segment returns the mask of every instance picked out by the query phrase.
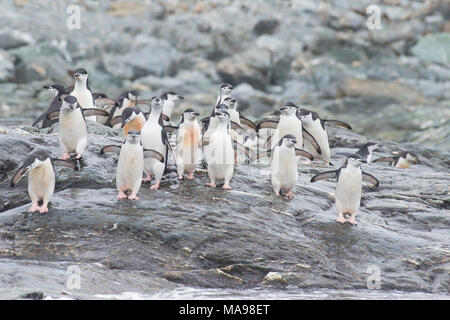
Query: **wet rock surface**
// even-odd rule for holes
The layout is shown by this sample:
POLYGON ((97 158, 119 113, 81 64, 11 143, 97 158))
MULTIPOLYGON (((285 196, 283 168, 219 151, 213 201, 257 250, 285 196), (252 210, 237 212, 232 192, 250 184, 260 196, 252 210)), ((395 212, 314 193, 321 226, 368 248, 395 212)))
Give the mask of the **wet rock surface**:
MULTIPOLYGON (((182 287, 283 290, 295 288, 303 290, 367 290, 368 267, 374 265, 380 268, 382 292, 395 290, 439 294, 448 293, 450 257, 448 230, 450 226, 448 187, 450 183, 448 154, 415 145, 405 145, 381 140, 374 157, 390 155, 392 150, 405 149, 417 152, 423 163, 407 169, 391 168, 384 164, 367 164, 363 169, 380 179, 380 188, 364 187, 361 210, 357 216, 358 226, 340 225, 335 222, 334 181, 324 181, 310 184, 311 176, 325 169, 318 165, 311 167, 299 166, 300 179, 294 190, 295 198, 289 201, 272 193, 268 168, 263 164, 238 164, 232 181, 233 191, 215 190, 203 186, 208 180, 206 173, 197 173, 195 181, 178 181, 175 173, 166 174, 159 191, 151 191, 145 183, 139 192, 140 201, 117 201, 115 186, 115 156, 97 154, 103 145, 119 142, 119 138, 97 129, 98 125, 90 123, 89 147, 85 157, 87 165, 77 173, 62 167, 57 170, 56 192, 51 202, 50 211, 45 214, 28 214, 29 201, 24 178, 13 190, 9 186, 9 179, 23 157, 23 153, 38 146, 46 146, 56 157, 60 152, 55 133, 27 132, 28 127, 12 126, 3 121, 0 125, 9 131, 0 136, 0 146, 9 150, 9 156, 1 159, 2 167, 0 229, 0 267, 8 271, 3 277, 6 286, 11 285, 11 274, 20 269, 28 280, 19 282, 16 294, 36 290, 44 281, 35 274, 54 267, 54 272, 46 277, 65 293, 56 292, 55 287, 49 284, 42 287, 46 296, 56 297, 85 298, 131 291, 146 294, 164 293, 182 287), (67 278, 65 269, 70 265, 79 265, 83 283, 81 291, 64 289, 67 278)), ((333 162, 339 166, 347 155, 368 141, 364 136, 342 129, 330 128, 333 162)))
POLYGON ((81 1, 81 29, 66 29, 67 7, 72 1, 5 1, 0 3, 4 27, 0 32, 0 286, 1 298, 84 298, 133 297, 123 292, 136 292, 157 297, 237 297, 275 291, 274 297, 312 290, 312 294, 298 297, 321 297, 324 289, 331 298, 365 296, 371 265, 381 269, 380 297, 393 297, 394 290, 436 298, 448 295, 450 285, 449 188, 450 107, 449 102, 449 7, 446 1, 394 1, 380 4, 382 29, 369 30, 366 25, 368 2, 342 1, 205 1, 161 2, 81 1), (185 95, 174 111, 173 121, 188 106, 208 115, 221 82, 232 82, 240 110, 249 118, 258 121, 287 101, 306 106, 328 119, 339 119, 350 123, 355 131, 329 128, 333 164, 340 166, 346 156, 370 140, 380 143, 374 157, 389 156, 393 150, 409 150, 418 154, 422 163, 403 170, 378 163, 362 166, 381 181, 378 190, 365 185, 357 227, 335 223, 334 181, 309 182, 312 175, 326 169, 319 166, 299 167, 300 178, 292 201, 273 196, 268 168, 261 164, 238 164, 232 181, 233 191, 206 189, 207 173, 201 172, 194 181, 178 181, 174 172, 166 176, 159 191, 150 191, 144 183, 137 202, 115 200, 115 156, 99 156, 101 146, 122 141, 118 131, 89 122, 89 145, 85 155, 86 165, 79 173, 58 167, 55 193, 48 214, 28 214, 29 201, 25 177, 16 188, 9 188, 9 179, 27 154, 39 145, 49 149, 55 157, 59 155, 57 128, 39 130, 29 124, 47 108, 52 98, 41 86, 55 82, 71 86, 70 71, 78 67, 87 68, 92 89, 116 98, 124 89, 139 89, 144 99, 169 90, 185 95), (67 266, 80 266, 82 289, 67 290, 67 266))

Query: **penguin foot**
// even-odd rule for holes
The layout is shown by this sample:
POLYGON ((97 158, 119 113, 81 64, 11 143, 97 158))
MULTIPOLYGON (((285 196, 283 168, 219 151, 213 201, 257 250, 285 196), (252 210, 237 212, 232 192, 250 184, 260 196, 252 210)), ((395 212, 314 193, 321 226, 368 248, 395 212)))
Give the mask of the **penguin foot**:
POLYGON ((341 216, 337 218, 336 221, 337 222, 343 224, 347 222, 347 220, 342 216, 341 216))
POLYGON ((357 225, 357 221, 352 217, 348 219, 347 218, 347 222, 348 222, 353 225, 357 225))
POLYGON ((132 194, 127 198, 130 200, 139 200, 139 199, 136 195, 132 194))
POLYGON ((36 203, 37 204, 32 204, 32 205, 29 210, 30 213, 32 213, 36 211, 40 210, 40 206, 36 203))
POLYGON ((222 187, 223 189, 228 190, 232 190, 232 187, 228 184, 224 184, 222 187))
POLYGON ((118 196, 117 194, 117 199, 126 199, 127 197, 127 196, 124 192, 120 191, 119 192, 118 196))
POLYGON ((149 188, 152 190, 157 190, 159 188, 160 184, 160 180, 159 180, 149 188))
POLYGON ((62 160, 66 160, 72 157, 70 155, 68 152, 64 152, 64 154, 59 158, 62 160))
POLYGON ((216 184, 213 182, 209 183, 207 183, 204 185, 214 188, 216 187, 216 184))
POLYGON ((151 175, 147 175, 147 177, 142 179, 142 181, 149 181, 149 183, 152 179, 151 175))
POLYGON ((183 175, 179 175, 178 178, 178 180, 183 180, 184 179, 183 175))
POLYGON ((284 196, 288 198, 292 198, 290 199, 294 198, 294 196, 292 192, 293 191, 288 191, 290 192, 287 192, 284 196))
POLYGON ((39 209, 40 214, 41 213, 45 213, 49 211, 48 206, 47 208, 47 204, 43 204, 39 209))
POLYGON ((187 179, 190 180, 194 179, 195 178, 193 173, 189 173, 191 174, 188 174, 187 179))

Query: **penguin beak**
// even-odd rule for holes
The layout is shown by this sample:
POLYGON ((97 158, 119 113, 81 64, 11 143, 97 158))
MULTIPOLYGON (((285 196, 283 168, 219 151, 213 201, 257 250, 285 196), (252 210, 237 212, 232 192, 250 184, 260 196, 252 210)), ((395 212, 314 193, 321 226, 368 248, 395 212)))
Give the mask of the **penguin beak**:
POLYGON ((183 96, 179 95, 177 95, 177 99, 179 100, 183 100, 185 98, 183 96))
POLYGON ((197 117, 198 115, 199 117, 199 112, 193 112, 192 114, 197 117))
POLYGON ((413 160, 414 163, 421 164, 420 160, 419 160, 416 156, 413 160))

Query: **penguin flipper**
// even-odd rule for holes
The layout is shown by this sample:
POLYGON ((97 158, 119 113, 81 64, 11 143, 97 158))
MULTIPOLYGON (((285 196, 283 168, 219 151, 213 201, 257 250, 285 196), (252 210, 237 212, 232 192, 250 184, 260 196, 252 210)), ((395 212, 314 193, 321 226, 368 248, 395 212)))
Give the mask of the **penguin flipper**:
POLYGON ((48 119, 46 120, 51 120, 59 118, 60 111, 58 110, 56 111, 55 111, 48 113, 46 117, 48 119))
POLYGON ((312 161, 313 159, 314 161, 314 156, 310 153, 306 151, 301 149, 295 148, 295 152, 296 156, 301 156, 306 158, 312 161))
POLYGON ((110 113, 105 110, 100 109, 96 108, 84 108, 86 109, 82 109, 82 111, 85 117, 88 116, 95 116, 93 115, 108 117, 110 113))
POLYGON ((307 141, 311 143, 311 144, 314 148, 318 154, 321 154, 321 149, 319 145, 313 136, 303 127, 302 129, 303 133, 303 136, 307 141))
POLYGON ((166 162, 165 161, 165 157, 160 153, 154 150, 150 149, 144 149, 144 158, 148 158, 150 157, 154 158, 162 163, 166 162))
POLYGON ((41 114, 35 121, 34 119, 34 122, 32 124, 33 127, 38 127, 36 126, 40 123, 39 122, 43 121, 46 115, 46 113, 41 114))
POLYGON ((95 106, 96 106, 100 108, 108 106, 112 106, 116 105, 116 101, 112 99, 106 98, 97 98, 99 99, 95 99, 95 106))
POLYGON ((209 145, 209 138, 204 138, 200 140, 199 141, 199 147, 206 146, 204 145, 209 145))
POLYGON ((273 120, 267 119, 268 120, 263 120, 256 125, 256 131, 259 131, 260 129, 267 128, 276 129, 278 125, 278 121, 277 120, 273 120))
POLYGON ((323 123, 327 124, 325 125, 336 126, 343 127, 350 130, 353 128, 350 125, 342 121, 336 120, 323 120, 323 123))
POLYGON ((380 186, 379 185, 379 182, 377 178, 376 178, 372 175, 366 172, 362 171, 362 177, 363 181, 366 181, 372 184, 376 187, 380 186))
POLYGON ((254 122, 246 118, 240 114, 240 119, 241 123, 245 125, 254 130, 256 130, 257 126, 256 125, 254 122))
POLYGON ((106 146, 105 146, 100 150, 100 154, 109 153, 120 153, 121 147, 116 145, 108 145, 106 146))
POLYGON ((237 123, 233 121, 230 121, 230 125, 231 129, 235 130, 239 130, 243 128, 237 123))
POLYGON ((73 170, 78 171, 79 169, 78 165, 75 162, 71 161, 63 160, 55 158, 50 159, 52 160, 53 165, 58 166, 62 166, 73 169, 73 170))
POLYGON ((112 118, 110 122, 110 126, 113 127, 113 126, 122 122, 122 116, 120 115, 121 116, 116 116, 112 118))
POLYGON ((30 166, 23 165, 16 171, 11 179, 10 183, 10 187, 15 187, 15 185, 19 182, 23 175, 27 172, 30 167, 30 166))
POLYGON ((327 179, 333 179, 337 178, 337 170, 332 170, 334 171, 329 171, 323 172, 312 177, 310 181, 312 183, 320 180, 327 179))
POLYGON ((379 158, 372 161, 372 162, 376 163, 374 162, 390 162, 390 163, 395 161, 395 158, 393 157, 381 157, 383 158, 379 158))
POLYGON ((170 120, 169 116, 165 115, 166 114, 161 114, 161 118, 165 121, 168 122, 170 122, 170 120))
POLYGON ((165 125, 164 128, 165 131, 169 133, 171 133, 175 132, 178 128, 177 126, 167 125, 165 125))

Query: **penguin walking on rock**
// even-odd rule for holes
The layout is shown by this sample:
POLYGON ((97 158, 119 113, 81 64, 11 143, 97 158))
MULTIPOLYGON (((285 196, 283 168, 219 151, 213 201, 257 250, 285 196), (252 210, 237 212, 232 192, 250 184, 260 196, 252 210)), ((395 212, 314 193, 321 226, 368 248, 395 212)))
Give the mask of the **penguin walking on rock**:
POLYGON ((59 112, 59 118, 60 128, 59 137, 60 145, 64 152, 63 156, 60 158, 64 160, 70 158, 70 153, 76 153, 76 158, 80 159, 87 145, 87 126, 85 118, 85 115, 98 115, 109 116, 106 111, 94 108, 84 109, 81 108, 77 100, 74 96, 69 95, 64 97, 60 110, 51 113, 46 116, 49 120, 57 118, 59 112))
POLYGON ((371 163, 372 162, 373 152, 377 148, 377 144, 375 143, 367 143, 359 149, 354 154, 360 157, 361 159, 367 163, 371 163))
MULTIPOLYGON (((264 155, 271 156, 271 180, 274 193, 278 196, 281 194, 289 198, 293 198, 294 196, 292 190, 298 180, 298 171, 297 169, 299 158, 297 157, 302 156, 312 161, 313 157, 312 154, 296 147, 298 141, 294 135, 289 134, 284 136, 283 136, 278 145, 271 149, 269 149, 267 153, 263 153, 264 155)), ((260 159, 262 155, 258 155, 258 159, 260 159)))
POLYGON ((171 146, 163 123, 162 112, 164 100, 159 97, 153 97, 151 100, 151 111, 146 122, 141 131, 141 139, 145 149, 151 149, 156 151, 165 156, 163 162, 161 162, 156 159, 150 158, 144 160, 144 171, 147 175, 144 181, 151 181, 153 175, 156 181, 150 188, 154 190, 158 189, 160 185, 161 179, 167 168, 168 154, 169 150, 171 150, 171 146))
POLYGON ((311 143, 307 140, 305 143, 305 150, 311 152, 314 156, 315 159, 319 159, 323 161, 326 167, 330 165, 331 154, 330 150, 328 134, 325 126, 327 125, 343 127, 347 129, 353 129, 350 125, 342 121, 336 120, 329 120, 321 119, 317 113, 306 109, 299 108, 297 114, 297 115, 302 122, 304 127, 314 138, 320 148, 321 152, 317 152, 317 147, 311 143))
POLYGON ((144 166, 144 158, 152 158, 160 162, 164 163, 164 156, 155 150, 144 150, 140 138, 140 132, 134 130, 130 130, 127 135, 121 147, 113 145, 109 145, 102 148, 100 152, 102 154, 110 152, 119 153, 116 175, 116 186, 119 193, 116 198, 120 199, 139 200, 137 196, 142 182, 142 177, 144 166))
POLYGON ((362 181, 366 181, 377 187, 379 186, 379 182, 375 177, 368 173, 361 170, 361 158, 356 155, 352 155, 345 161, 344 165, 337 170, 323 172, 312 177, 311 180, 312 183, 323 179, 337 179, 336 191, 335 192, 336 206, 338 214, 337 222, 342 223, 348 222, 353 225, 357 224, 355 217, 359 210, 361 198, 362 186, 362 181), (350 218, 346 219, 343 215, 350 214, 350 218))
POLYGON ((74 170, 78 170, 77 166, 74 162, 61 160, 49 157, 51 156, 45 149, 39 148, 41 149, 36 149, 26 158, 21 166, 14 174, 10 182, 10 186, 13 187, 18 183, 22 176, 28 173, 28 193, 32 203, 29 212, 34 212, 38 211, 42 213, 48 212, 48 204, 54 194, 55 182, 55 177, 54 166, 64 166, 74 170), (42 205, 38 204, 42 201, 42 205))

